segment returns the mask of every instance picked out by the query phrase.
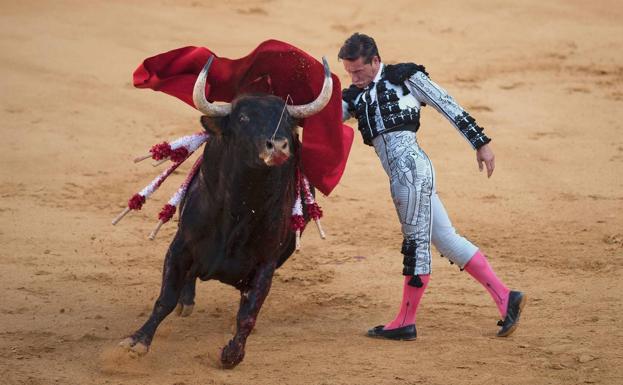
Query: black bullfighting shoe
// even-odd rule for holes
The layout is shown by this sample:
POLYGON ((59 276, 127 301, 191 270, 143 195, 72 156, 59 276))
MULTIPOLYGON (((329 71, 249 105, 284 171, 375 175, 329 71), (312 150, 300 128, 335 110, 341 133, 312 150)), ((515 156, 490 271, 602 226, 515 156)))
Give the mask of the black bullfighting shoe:
POLYGON ((389 339, 394 340, 415 340, 417 336, 415 324, 413 324, 397 328, 388 330, 384 330, 384 325, 380 325, 368 330, 367 335, 368 337, 389 339))
POLYGON ((502 326, 501 327, 497 334, 498 337, 504 337, 508 336, 514 332, 518 325, 522 309, 525 305, 526 301, 526 296, 522 292, 516 291, 510 291, 509 298, 507 308, 507 313, 505 319, 498 322, 498 326, 502 326))

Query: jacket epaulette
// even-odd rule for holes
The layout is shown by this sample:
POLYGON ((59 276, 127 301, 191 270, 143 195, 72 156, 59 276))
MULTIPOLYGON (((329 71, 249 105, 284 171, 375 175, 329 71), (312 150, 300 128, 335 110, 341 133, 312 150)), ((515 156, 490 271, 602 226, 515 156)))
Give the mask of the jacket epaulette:
POLYGON ((412 63, 399 63, 401 64, 387 65, 385 67, 385 78, 390 82, 396 85, 401 85, 410 77, 417 72, 422 72, 428 76, 428 73, 423 65, 412 63))

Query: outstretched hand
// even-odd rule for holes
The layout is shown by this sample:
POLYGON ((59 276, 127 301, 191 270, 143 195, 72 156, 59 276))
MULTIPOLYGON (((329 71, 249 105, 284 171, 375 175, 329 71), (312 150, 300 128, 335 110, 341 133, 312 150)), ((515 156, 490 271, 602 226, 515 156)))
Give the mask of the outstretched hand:
POLYGON ((490 144, 486 144, 477 149, 477 161, 479 169, 482 173, 483 169, 483 162, 486 166, 487 172, 487 177, 491 177, 495 167, 495 157, 493 152, 489 145, 490 144))

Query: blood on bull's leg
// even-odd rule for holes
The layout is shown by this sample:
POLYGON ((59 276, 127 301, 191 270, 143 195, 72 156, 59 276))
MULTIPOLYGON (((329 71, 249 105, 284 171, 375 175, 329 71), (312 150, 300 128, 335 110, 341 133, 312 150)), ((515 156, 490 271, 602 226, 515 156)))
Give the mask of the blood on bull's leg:
POLYGON ((175 308, 177 316, 186 317, 191 315, 195 304, 194 300, 195 298, 196 278, 192 278, 186 282, 182 289, 181 293, 176 309, 175 308))
POLYGON ((272 282, 273 275, 276 267, 275 263, 273 262, 260 266, 246 291, 241 290, 241 298, 239 311, 237 317, 237 327, 236 334, 222 350, 221 355, 221 362, 224 368, 233 368, 243 360, 245 353, 245 346, 247 338, 253 329, 259 312, 263 303, 269 292, 272 282))
POLYGON ((177 237, 172 243, 168 251, 164 262, 162 284, 160 294, 156 301, 152 312, 149 318, 144 325, 129 337, 120 342, 120 346, 128 350, 141 355, 146 354, 148 351, 157 328, 162 321, 174 310, 177 304, 185 282, 185 277, 190 265, 190 257, 181 244, 177 237))

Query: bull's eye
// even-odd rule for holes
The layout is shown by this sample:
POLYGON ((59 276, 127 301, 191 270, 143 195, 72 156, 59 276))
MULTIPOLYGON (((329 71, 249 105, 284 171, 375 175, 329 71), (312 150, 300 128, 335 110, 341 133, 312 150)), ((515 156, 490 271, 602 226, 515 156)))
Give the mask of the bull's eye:
POLYGON ((239 117, 239 122, 242 123, 248 123, 250 120, 248 116, 244 114, 241 113, 239 117))

